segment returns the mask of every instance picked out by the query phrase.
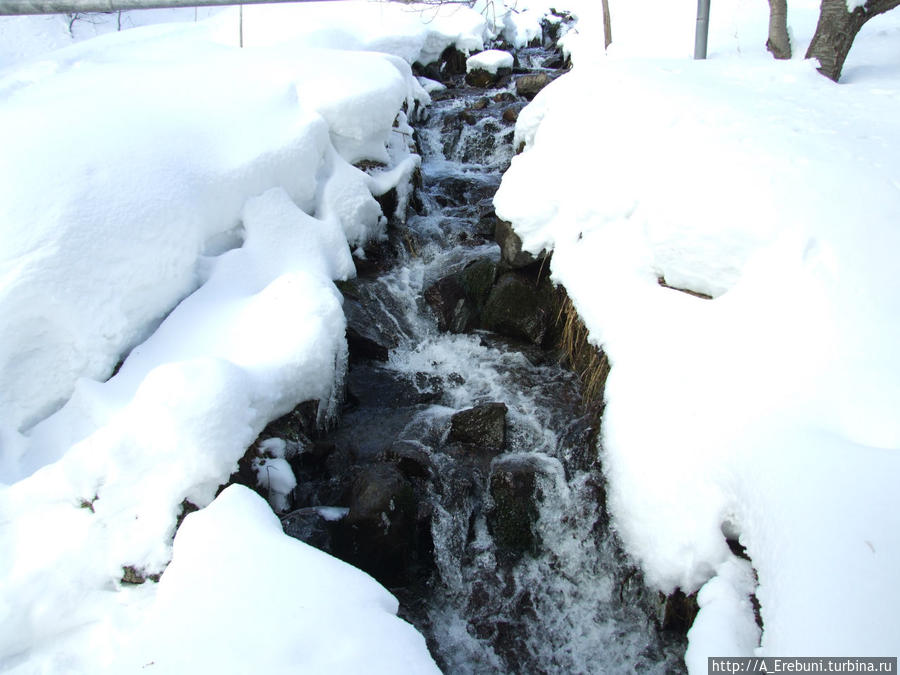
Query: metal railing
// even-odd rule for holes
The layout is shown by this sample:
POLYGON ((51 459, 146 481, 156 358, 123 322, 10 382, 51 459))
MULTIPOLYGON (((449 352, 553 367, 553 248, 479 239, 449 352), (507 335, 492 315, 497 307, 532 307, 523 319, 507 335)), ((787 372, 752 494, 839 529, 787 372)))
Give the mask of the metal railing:
POLYGON ((98 12, 112 12, 143 9, 176 8, 183 8, 248 4, 265 4, 275 2, 308 2, 324 0, 242 0, 239 2, 235 0, 0 0, 0 15, 30 15, 98 12))

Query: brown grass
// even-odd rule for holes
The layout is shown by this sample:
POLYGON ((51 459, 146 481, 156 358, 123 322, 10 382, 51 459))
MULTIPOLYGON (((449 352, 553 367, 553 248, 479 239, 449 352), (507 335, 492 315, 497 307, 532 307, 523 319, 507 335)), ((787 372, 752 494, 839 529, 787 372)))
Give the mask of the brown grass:
POLYGON ((559 347, 563 354, 563 359, 581 380, 583 403, 587 409, 595 412, 598 416, 602 411, 605 386, 610 369, 608 358, 602 350, 588 341, 588 331, 578 314, 570 298, 566 297, 562 303, 557 320, 562 326, 559 347))

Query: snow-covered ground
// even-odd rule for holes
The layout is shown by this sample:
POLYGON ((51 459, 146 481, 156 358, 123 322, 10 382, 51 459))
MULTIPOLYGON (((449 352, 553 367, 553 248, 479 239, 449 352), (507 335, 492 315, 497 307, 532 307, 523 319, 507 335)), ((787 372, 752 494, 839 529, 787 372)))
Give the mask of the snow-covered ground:
MULTIPOLYGON (((397 602, 365 575, 283 536, 268 504, 237 485, 212 498, 263 426, 302 400, 317 399, 328 416, 346 356, 343 313, 333 281, 353 274, 351 251, 383 233, 384 220, 374 196, 404 183, 418 160, 407 147, 405 113, 428 100, 408 64, 433 59, 451 42, 470 53, 483 49, 489 17, 508 42, 520 46, 539 34, 539 18, 550 3, 519 1, 514 12, 477 11, 364 2, 245 7, 241 50, 236 9, 122 15, 101 20, 31 17, 0 19, 0 508, 0 670, 12 672, 195 672, 214 668, 228 672, 434 672, 423 639, 396 617, 397 602), (147 575, 166 570, 158 584, 122 585, 126 566, 147 575), (206 508, 188 517, 171 543, 183 499, 206 508), (371 176, 352 166, 363 158, 386 165, 371 176)), ((818 2, 795 0, 788 15, 797 59, 775 63, 765 51, 767 3, 727 0, 713 5, 709 61, 692 62, 695 0, 611 0, 613 43, 605 55, 598 2, 568 0, 581 21, 565 38, 576 68, 543 91, 520 115, 516 133, 527 145, 504 179, 496 204, 534 251, 553 247, 553 272, 612 361, 602 447, 614 524, 649 581, 663 591, 700 589, 701 611, 690 634, 689 667, 704 673, 707 655, 896 654, 899 648, 900 499, 894 485, 900 472, 900 286, 892 272, 900 247, 900 10, 875 19, 861 32, 837 86, 801 59, 815 23, 818 2), (725 536, 739 537, 756 569, 729 552, 725 536), (759 598, 764 632, 754 622, 749 592, 759 598), (673 286, 714 296, 707 301, 658 284, 673 286)))
MULTIPOLYGON (((397 602, 366 575, 284 536, 268 505, 243 487, 229 488, 207 509, 187 517, 173 548, 172 535, 184 501, 207 507, 265 424, 306 400, 318 400, 320 418, 333 414, 346 361, 345 320, 334 281, 355 274, 351 252, 384 235, 386 220, 375 198, 397 185, 401 198, 419 160, 410 150, 407 116, 429 100, 410 69, 412 61, 430 62, 450 43, 468 51, 482 50, 487 24, 478 11, 361 2, 245 7, 240 50, 237 8, 221 10, 206 20, 159 24, 118 32, 115 14, 88 22, 101 36, 89 39, 58 16, 0 20, 7 66, 0 75, 0 336, 0 669, 12 672, 133 672, 149 665, 170 672, 198 672, 219 663, 228 671, 307 672, 432 672, 436 669, 420 635, 396 617, 397 602), (165 571, 160 584, 124 585, 121 580, 165 571), (352 165, 363 159, 384 165, 367 174, 352 165)), ((293 476, 283 476, 271 497, 290 489, 293 476)), ((154 22, 129 12, 126 23, 154 22)))
POLYGON ((900 492, 895 488, 900 469, 900 286, 894 266, 900 250, 900 10, 873 19, 856 39, 839 85, 825 79, 803 57, 817 18, 818 2, 789 2, 789 22, 796 58, 777 63, 766 52, 767 4, 713 2, 709 60, 691 62, 696 3, 691 0, 640 3, 610 0, 613 43, 604 55, 598 3, 583 3, 577 28, 565 38, 575 61, 574 71, 547 87, 519 117, 516 139, 527 145, 505 176, 495 203, 533 252, 551 248, 553 278, 567 288, 595 343, 604 347, 612 363, 601 447, 614 525, 651 584, 664 591, 699 589, 700 613, 691 631, 687 663, 692 672, 706 672, 707 655, 896 655, 900 649, 900 579, 900 492), (755 568, 729 551, 726 535, 743 543, 755 568), (748 596, 755 591, 764 628, 761 637, 748 596), (707 300, 663 286, 667 285, 712 296, 707 300))

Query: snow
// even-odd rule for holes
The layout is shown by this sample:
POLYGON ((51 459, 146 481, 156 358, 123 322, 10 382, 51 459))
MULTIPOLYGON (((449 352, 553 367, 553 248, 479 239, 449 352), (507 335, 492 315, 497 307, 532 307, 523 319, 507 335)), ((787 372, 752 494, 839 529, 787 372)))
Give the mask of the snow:
MULTIPOLYGON (((303 400, 317 400, 323 421, 334 412, 346 357, 341 299, 332 282, 354 275, 351 252, 384 235, 385 217, 374 198, 396 187, 402 214, 418 159, 408 147, 409 118, 437 87, 412 75, 411 62, 431 62, 450 45, 474 54, 491 34, 519 47, 538 37, 546 5, 536 0, 511 7, 426 6, 350 1, 244 7, 242 37, 236 8, 122 13, 69 22, 61 16, 0 18, 0 337, 0 669, 9 672, 131 672, 150 666, 174 673, 257 668, 264 672, 436 672, 421 637, 396 617, 397 601, 367 576, 284 536, 274 513, 294 484, 283 443, 262 442, 253 463, 271 503, 236 485, 215 496, 265 425, 303 400), (127 570, 161 580, 132 587, 122 582, 127 570), (185 502, 202 508, 187 518, 171 542, 185 502), (362 159, 385 165, 367 173, 352 166, 362 159)), ((604 52, 600 2, 569 0, 579 24, 563 38, 576 68, 544 89, 519 116, 515 137, 527 145, 505 177, 495 204, 532 250, 553 249, 552 272, 612 361, 601 447, 614 526, 650 584, 661 590, 699 590, 700 612, 689 635, 688 668, 701 673, 711 655, 885 655, 897 650, 900 552, 900 419, 900 288, 893 273, 900 244, 900 121, 899 14, 874 18, 859 35, 837 86, 801 59, 816 23, 818 1, 795 0, 788 15, 796 59, 775 63, 765 51, 766 3, 727 2, 713 7, 708 62, 690 62, 696 6, 693 0, 610 0, 613 42, 604 52), (725 537, 740 539, 751 563, 732 554, 725 537), (758 598, 763 629, 757 628, 749 593, 758 598)), ((342 518, 342 509, 322 509, 323 518, 342 518)))
MULTIPOLYGON (((244 9, 245 49, 238 49, 237 8, 215 11, 208 20, 169 23, 115 32, 100 21, 95 38, 73 31, 58 17, 2 20, 0 30, 11 46, 0 74, 0 114, 3 150, 0 163, 0 332, 0 670, 12 672, 123 672, 152 663, 171 672, 205 670, 200 664, 246 664, 247 636, 254 636, 254 661, 275 672, 295 672, 297 662, 331 672, 435 672, 422 638, 396 617, 397 601, 363 574, 285 537, 269 505, 236 487, 215 496, 266 424, 305 400, 317 401, 321 423, 336 413, 347 355, 341 297, 333 282, 355 275, 351 251, 385 235, 386 219, 375 198, 395 188, 403 210, 419 158, 411 152, 409 117, 430 100, 409 67, 453 44, 464 50, 482 49, 486 21, 475 11, 347 2, 244 9), (173 549, 172 537, 183 509, 213 505, 188 519, 173 549), (163 582, 129 586, 128 578, 160 575, 163 582), (384 165, 367 173, 352 165, 362 159, 384 165)), ((261 442, 251 463, 276 510, 295 484, 283 443, 261 442)))
POLYGON ((266 673, 360 673, 438 673, 421 636, 412 627, 396 617, 397 600, 367 575, 301 542, 283 535, 280 522, 261 498, 244 486, 232 485, 207 508, 186 518, 175 539, 172 560, 161 580, 155 598, 138 630, 108 669, 110 673, 137 672, 151 664, 154 672, 169 673, 206 672, 235 672, 235 665, 252 660, 253 669, 266 673), (222 588, 222 578, 240 581, 234 587, 222 588))
POLYGON ((604 54, 598 11, 587 3, 574 8, 580 23, 565 38, 576 68, 544 89, 520 115, 515 140, 527 144, 504 177, 494 204, 532 252, 553 249, 552 277, 566 288, 595 343, 603 347, 612 363, 599 452, 609 484, 609 504, 615 528, 650 584, 665 592, 699 590, 700 612, 689 634, 688 668, 705 673, 707 655, 880 655, 896 653, 900 630, 894 609, 900 601, 900 497, 895 484, 900 471, 900 357, 900 287, 892 270, 900 244, 899 72, 895 62, 900 16, 895 11, 873 19, 857 37, 839 85, 826 80, 802 56, 815 28, 818 2, 791 3, 789 21, 796 58, 776 63, 765 51, 767 7, 734 3, 713 6, 708 62, 690 61, 696 4, 688 2, 611 3, 613 43, 604 54), (737 538, 746 549, 759 582, 725 542, 737 538), (758 597, 763 630, 758 634, 748 595, 758 597), (672 287, 711 296, 708 300, 663 286, 672 287))
POLYGON ((492 49, 475 54, 469 57, 466 62, 467 73, 476 70, 482 70, 495 75, 499 69, 510 69, 513 67, 514 59, 511 53, 504 51, 492 49))

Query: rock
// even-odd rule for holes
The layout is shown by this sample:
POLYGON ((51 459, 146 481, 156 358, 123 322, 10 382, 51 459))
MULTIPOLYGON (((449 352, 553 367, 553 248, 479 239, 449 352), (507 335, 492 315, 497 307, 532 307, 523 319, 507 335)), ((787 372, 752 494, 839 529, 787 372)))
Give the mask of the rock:
POLYGON ((521 107, 519 106, 510 106, 503 111, 502 117, 503 121, 511 124, 515 124, 518 118, 521 107))
POLYGON ((144 583, 148 580, 155 582, 160 582, 161 574, 155 573, 147 574, 145 571, 134 566, 129 565, 122 567, 123 575, 119 582, 125 585, 139 585, 144 583))
POLYGON ((320 510, 314 507, 306 507, 295 510, 280 517, 283 530, 286 535, 304 542, 319 549, 330 553, 332 549, 330 522, 321 514, 320 510))
POLYGON ((497 274, 497 265, 486 258, 469 264, 462 272, 444 277, 427 288, 424 293, 425 300, 437 315, 439 330, 460 333, 470 330, 479 324, 480 314, 497 274))
POLYGON ((420 443, 400 440, 396 442, 385 454, 386 459, 395 463, 397 467, 405 477, 427 479, 432 476, 434 469, 429 454, 420 443))
POLYGON ((291 412, 269 423, 260 435, 260 438, 269 438, 276 437, 303 446, 309 443, 309 439, 318 431, 318 416, 319 400, 310 400, 299 403, 291 412))
POLYGON ((493 96, 493 101, 499 103, 508 102, 512 102, 516 100, 515 95, 510 92, 500 92, 493 96))
POLYGON ((454 46, 450 44, 442 53, 439 61, 440 65, 440 74, 443 76, 451 76, 460 75, 466 72, 466 62, 468 57, 454 46))
POLYGON ((350 359, 354 361, 359 360, 367 360, 388 361, 389 350, 397 346, 397 340, 382 332, 360 302, 354 298, 345 296, 343 307, 347 321, 346 334, 350 359))
POLYGON ((688 595, 678 588, 674 593, 666 596, 660 592, 659 597, 659 614, 658 618, 661 628, 665 631, 685 635, 691 627, 699 609, 696 592, 688 595))
POLYGON ((551 284, 546 280, 536 285, 532 280, 515 272, 506 272, 498 281, 492 290, 481 313, 481 327, 508 337, 519 339, 540 346, 545 344, 554 325, 556 298, 551 284))
POLYGON ((487 108, 491 100, 486 97, 482 97, 474 103, 471 107, 475 110, 483 110, 487 108))
POLYGON ((466 331, 470 326, 473 319, 472 308, 466 303, 466 292, 458 275, 452 275, 441 279, 427 288, 424 293, 425 300, 437 315, 439 330, 461 333, 466 331))
POLYGON ((481 216, 474 226, 473 230, 474 234, 487 239, 492 239, 495 237, 495 233, 498 220, 497 216, 492 211, 481 216))
POLYGON ((489 481, 491 505, 486 514, 488 526, 501 557, 517 558, 526 553, 537 555, 541 539, 533 530, 538 517, 538 503, 543 497, 538 478, 543 471, 543 464, 532 456, 506 455, 495 460, 492 465, 489 481))
POLYGON ((570 64, 567 58, 560 53, 556 53, 549 56, 543 61, 542 66, 544 68, 556 70, 562 70, 568 68, 570 64))
POLYGON ((508 76, 512 72, 510 68, 498 68, 496 72, 492 73, 483 69, 477 68, 467 72, 465 79, 466 83, 470 86, 480 88, 488 88, 497 85, 503 78, 508 76))
POLYGON ((537 93, 552 81, 549 75, 545 73, 538 73, 534 74, 522 75, 517 78, 515 83, 517 95, 530 99, 533 98, 537 93))
POLYGON ((414 486, 395 465, 381 463, 360 468, 352 481, 349 498, 349 511, 336 529, 334 543, 336 555, 369 573, 385 586, 407 585, 425 571, 430 571, 432 548, 427 510, 419 509, 414 486))
POLYGON ((473 304, 475 313, 479 313, 484 305, 494 284, 497 274, 497 264, 488 259, 481 259, 473 262, 466 266, 460 276, 460 281, 467 300, 473 304))
POLYGON ((505 444, 505 432, 506 416, 508 409, 504 403, 494 402, 481 405, 458 412, 451 417, 451 421, 448 441, 474 445, 485 449, 501 451, 505 444))
POLYGON ((536 257, 532 254, 522 250, 522 241, 512 228, 511 224, 498 218, 495 225, 494 238, 501 248, 501 264, 508 268, 516 269, 528 266, 543 258, 543 254, 536 257))

